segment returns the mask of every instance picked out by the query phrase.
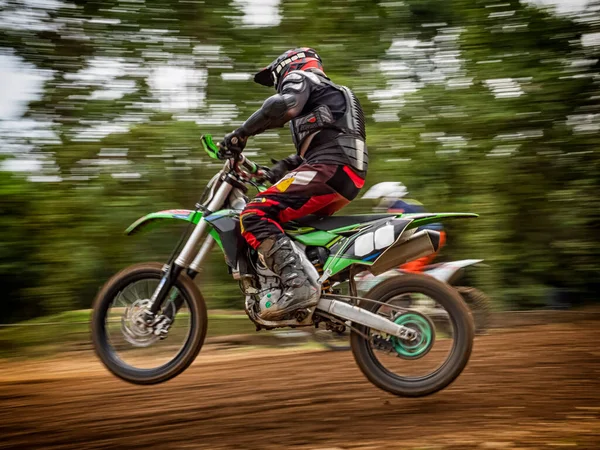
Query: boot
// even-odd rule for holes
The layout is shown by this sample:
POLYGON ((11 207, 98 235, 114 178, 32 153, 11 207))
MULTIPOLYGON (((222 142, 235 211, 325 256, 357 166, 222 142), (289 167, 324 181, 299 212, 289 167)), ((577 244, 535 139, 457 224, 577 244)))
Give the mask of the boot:
POLYGON ((271 237, 262 242, 258 249, 259 255, 269 269, 280 277, 283 290, 283 294, 272 302, 268 301, 262 306, 260 316, 263 320, 278 320, 289 313, 299 309, 315 306, 318 302, 318 290, 309 279, 302 263, 302 257, 296 250, 287 236, 277 238, 271 237))

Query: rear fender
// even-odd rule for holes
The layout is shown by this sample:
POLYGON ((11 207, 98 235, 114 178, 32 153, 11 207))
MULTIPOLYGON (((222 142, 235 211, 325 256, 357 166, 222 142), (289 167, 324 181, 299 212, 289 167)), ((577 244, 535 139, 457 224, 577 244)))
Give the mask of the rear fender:
POLYGON ((437 264, 430 269, 423 272, 443 282, 449 283, 454 280, 456 275, 464 268, 470 266, 482 263, 485 260, 479 259, 466 259, 468 260, 463 260, 448 262, 437 264))

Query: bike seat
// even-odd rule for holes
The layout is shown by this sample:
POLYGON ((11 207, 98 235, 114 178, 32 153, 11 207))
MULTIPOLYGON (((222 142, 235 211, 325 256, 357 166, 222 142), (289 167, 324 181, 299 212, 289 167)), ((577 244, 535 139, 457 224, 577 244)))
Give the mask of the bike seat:
POLYGON ((392 218, 396 216, 396 214, 367 214, 363 215, 339 216, 326 216, 308 215, 294 221, 295 224, 314 228, 318 230, 327 231, 352 225, 376 221, 377 220, 387 218, 392 218))

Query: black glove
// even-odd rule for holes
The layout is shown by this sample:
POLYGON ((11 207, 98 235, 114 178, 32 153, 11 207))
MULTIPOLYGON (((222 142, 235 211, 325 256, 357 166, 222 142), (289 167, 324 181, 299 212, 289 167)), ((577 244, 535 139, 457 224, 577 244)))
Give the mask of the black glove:
POLYGON ((283 159, 279 161, 271 160, 274 164, 268 172, 266 176, 267 180, 273 184, 279 180, 288 172, 295 169, 300 166, 303 162, 302 157, 296 154, 293 154, 288 157, 283 159))
POLYGON ((232 157, 236 154, 241 154, 246 145, 247 137, 238 129, 232 132, 225 135, 222 141, 219 145, 220 149, 219 153, 222 158, 223 159, 232 157))

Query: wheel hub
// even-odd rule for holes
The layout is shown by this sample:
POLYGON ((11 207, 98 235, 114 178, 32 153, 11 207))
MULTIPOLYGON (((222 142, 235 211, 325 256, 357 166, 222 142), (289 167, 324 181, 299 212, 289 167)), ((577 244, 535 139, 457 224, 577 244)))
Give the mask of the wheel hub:
POLYGON ((126 341, 137 347, 146 347, 151 345, 160 338, 153 333, 153 327, 147 325, 146 320, 147 314, 152 303, 148 298, 143 300, 136 300, 131 306, 127 307, 122 316, 121 321, 121 330, 126 341))
POLYGON ((403 340, 394 336, 390 338, 390 342, 399 357, 405 359, 417 359, 421 358, 427 354, 433 346, 435 339, 435 327, 428 317, 414 311, 399 314, 394 320, 396 324, 404 326, 411 329, 415 332, 414 336, 409 340, 403 340))

